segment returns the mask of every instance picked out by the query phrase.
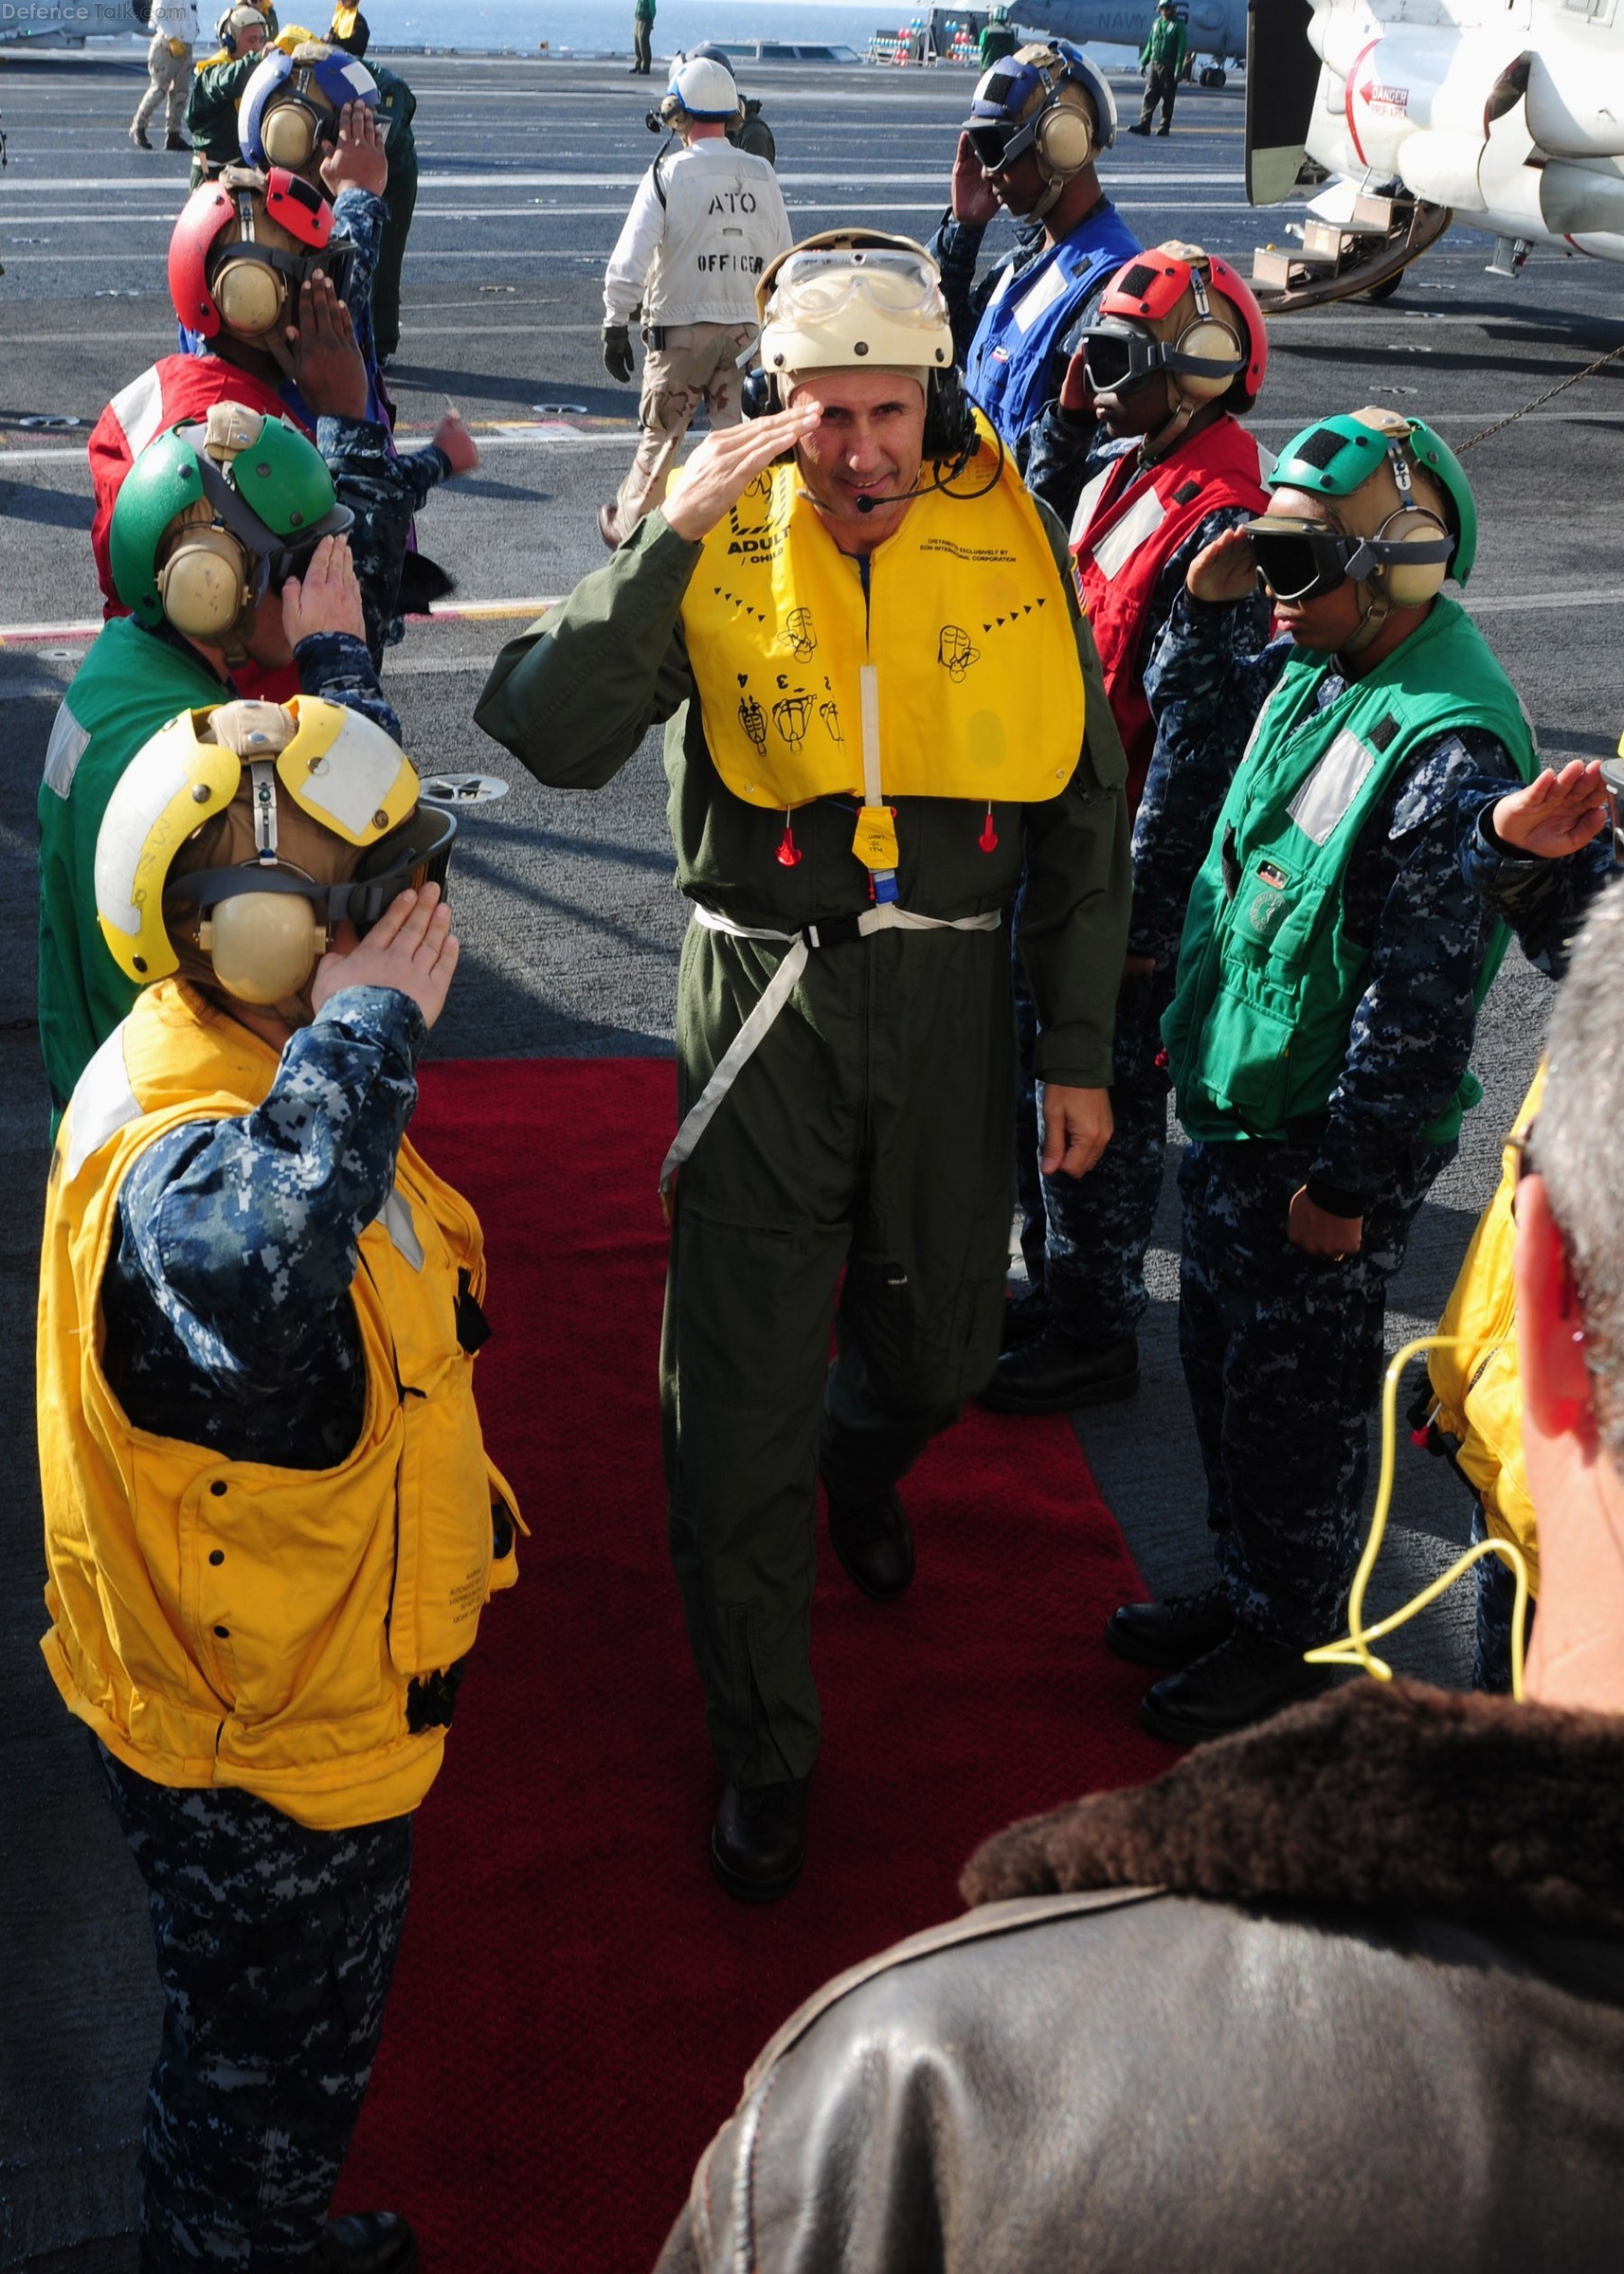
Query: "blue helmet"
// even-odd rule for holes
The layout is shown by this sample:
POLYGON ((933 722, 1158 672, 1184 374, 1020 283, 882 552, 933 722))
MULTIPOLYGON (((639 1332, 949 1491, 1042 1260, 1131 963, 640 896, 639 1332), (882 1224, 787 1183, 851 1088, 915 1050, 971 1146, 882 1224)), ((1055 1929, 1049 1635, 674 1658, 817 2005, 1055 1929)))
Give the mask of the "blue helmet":
POLYGON ((358 100, 374 109, 378 100, 377 81, 359 60, 320 41, 301 44, 291 56, 279 48, 270 49, 248 81, 239 106, 239 141, 244 159, 256 166, 283 166, 296 172, 308 169, 322 144, 335 141, 339 113, 345 104, 358 100))
POLYGON ((1031 150, 1046 180, 1057 186, 1090 163, 1095 151, 1112 147, 1118 117, 1113 96, 1103 73, 1082 49, 1067 40, 1033 43, 993 64, 977 84, 968 117, 962 123, 982 163, 988 172, 1015 164, 1031 150))

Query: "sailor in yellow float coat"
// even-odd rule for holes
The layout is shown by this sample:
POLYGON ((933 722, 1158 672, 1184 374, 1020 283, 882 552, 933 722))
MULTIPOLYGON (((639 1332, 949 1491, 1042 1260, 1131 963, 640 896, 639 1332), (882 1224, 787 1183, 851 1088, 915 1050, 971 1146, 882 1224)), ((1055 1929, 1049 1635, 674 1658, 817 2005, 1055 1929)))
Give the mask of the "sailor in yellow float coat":
POLYGON ((501 653, 475 715, 543 781, 588 788, 608 781, 662 720, 678 887, 695 904, 677 986, 678 1133, 664 1178, 675 1209, 662 1369, 672 1549, 724 1786, 711 1856, 731 1892, 762 1899, 793 1884, 821 1723, 807 1654, 817 1476, 829 1489, 831 1542, 855 1582, 882 1600, 909 1584, 913 1552, 894 1483, 996 1364, 1012 1207, 1014 1041, 1006 909, 1027 866, 1022 946, 1044 1028, 1038 1050, 1055 1165, 1085 1169, 1109 1131, 1111 1025, 1129 904, 1124 760, 1065 571, 1064 541, 961 405, 935 264, 908 241, 851 236, 798 247, 762 280, 764 373, 791 406, 708 440, 667 501, 559 608, 501 653), (829 1321, 839 1294, 839 1361, 828 1368, 829 1321))
POLYGON ((380 727, 337 706, 301 699, 184 713, 138 751, 113 794, 96 845, 97 912, 110 949, 131 977, 154 979, 81 1076, 57 1138, 45 1210, 38 1341, 40 1445, 47 1565, 45 1660, 66 1705, 98 1737, 108 1793, 148 1884, 167 2020, 144 2132, 143 2265, 159 2274, 199 2263, 406 2274, 417 2260, 409 2228, 391 2215, 322 2224, 374 2053, 409 1877, 411 1814, 438 1772, 458 1680, 490 1594, 514 1579, 516 1509, 484 1453, 471 1389, 485 1271, 478 1222, 405 1140, 417 1060, 444 999, 457 951, 437 891, 455 825, 418 803, 416 771, 380 727))

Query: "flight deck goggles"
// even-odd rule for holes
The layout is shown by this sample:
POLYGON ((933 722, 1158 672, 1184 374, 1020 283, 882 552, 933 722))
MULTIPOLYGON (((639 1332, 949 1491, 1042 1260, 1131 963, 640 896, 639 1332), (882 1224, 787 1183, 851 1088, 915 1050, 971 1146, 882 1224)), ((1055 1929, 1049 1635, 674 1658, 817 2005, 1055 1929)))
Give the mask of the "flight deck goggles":
POLYGON ((967 122, 963 129, 981 166, 988 173, 1006 171, 1034 147, 1039 112, 1030 118, 1012 122, 995 119, 967 122))
POLYGON ((1347 582, 1362 583, 1377 569, 1393 565, 1421 565, 1449 562, 1455 541, 1446 534, 1406 543, 1346 535, 1321 523, 1271 514, 1243 525, 1258 571, 1277 601, 1303 602, 1328 595, 1347 582))
POLYGON ((938 270, 929 257, 894 246, 798 251, 786 258, 773 279, 767 320, 795 330, 827 324, 859 300, 891 318, 938 324, 947 319, 938 270))
POLYGON ((1176 345, 1154 339, 1139 332, 1107 325, 1086 331, 1082 336, 1087 382, 1093 394, 1115 396, 1133 391, 1153 375, 1170 372, 1202 378, 1218 378, 1240 373, 1243 358, 1211 359, 1182 352, 1176 345))
POLYGON ((363 937, 402 893, 433 883, 444 898, 453 841, 459 825, 454 815, 441 808, 422 805, 410 820, 364 853, 353 878, 338 884, 322 884, 286 861, 262 858, 222 869, 204 869, 183 875, 165 887, 165 912, 188 907, 205 912, 238 895, 263 893, 298 896, 313 904, 331 930, 347 918, 363 937))

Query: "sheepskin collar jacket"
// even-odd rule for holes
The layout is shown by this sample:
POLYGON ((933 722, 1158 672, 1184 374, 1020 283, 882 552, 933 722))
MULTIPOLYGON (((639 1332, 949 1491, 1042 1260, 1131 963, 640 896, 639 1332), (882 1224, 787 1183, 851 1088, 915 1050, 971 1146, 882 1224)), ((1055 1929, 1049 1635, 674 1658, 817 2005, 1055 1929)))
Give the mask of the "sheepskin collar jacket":
POLYGON ((1092 1796, 988 1840, 965 1872, 967 1917, 908 1941, 824 1988, 769 2043, 748 2080, 740 2107, 705 2154, 658 2274, 1612 2274, 1624 2261, 1624 1721, 1360 1680, 1243 1735, 1198 1749, 1149 1787, 1092 1796))

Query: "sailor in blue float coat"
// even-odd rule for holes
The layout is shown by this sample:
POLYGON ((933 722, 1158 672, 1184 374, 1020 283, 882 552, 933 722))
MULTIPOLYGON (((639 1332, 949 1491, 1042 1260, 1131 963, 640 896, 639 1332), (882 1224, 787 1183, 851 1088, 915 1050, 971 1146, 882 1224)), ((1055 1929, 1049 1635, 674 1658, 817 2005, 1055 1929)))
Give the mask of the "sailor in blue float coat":
POLYGON ((983 75, 962 133, 951 184, 951 206, 929 247, 940 265, 968 391, 998 431, 1036 492, 1068 523, 1081 485, 1073 449, 1046 474, 1042 422, 1057 403, 1068 362, 1108 278, 1141 248, 1100 186, 1093 159, 1115 139, 1116 112, 1108 83, 1092 63, 1069 42, 1027 45, 983 75), (974 271, 985 227, 1001 206, 1017 221, 1023 241, 977 285, 974 271))

